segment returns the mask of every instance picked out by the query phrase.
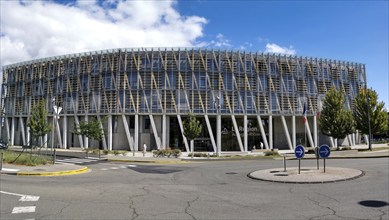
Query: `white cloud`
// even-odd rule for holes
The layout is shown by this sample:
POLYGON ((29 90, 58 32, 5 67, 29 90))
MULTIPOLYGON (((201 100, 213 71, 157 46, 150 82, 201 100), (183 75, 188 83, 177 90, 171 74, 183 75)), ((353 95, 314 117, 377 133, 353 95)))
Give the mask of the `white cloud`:
POLYGON ((289 48, 285 47, 282 47, 276 44, 272 43, 267 43, 266 46, 265 53, 276 53, 290 55, 295 55, 297 53, 295 49, 293 49, 293 46, 289 46, 289 48))
POLYGON ((189 47, 203 45, 197 41, 203 36, 203 27, 207 22, 206 18, 195 16, 183 16, 175 8, 176 1, 123 1, 119 0, 103 1, 102 6, 95 1, 86 1, 80 0, 73 4, 65 5, 47 1, 36 1, 25 3, 17 1, 1 1, 1 61, 0 65, 4 65, 31 59, 65 54, 104 49, 134 47, 189 47))
POLYGON ((216 40, 212 40, 211 42, 205 44, 205 45, 203 44, 202 46, 214 47, 227 48, 232 47, 232 44, 231 46, 230 42, 223 34, 219 33, 216 36, 216 40))

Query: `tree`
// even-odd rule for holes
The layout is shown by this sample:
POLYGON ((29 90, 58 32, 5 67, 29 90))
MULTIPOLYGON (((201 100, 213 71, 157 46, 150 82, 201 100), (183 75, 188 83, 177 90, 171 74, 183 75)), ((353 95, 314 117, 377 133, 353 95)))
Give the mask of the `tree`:
POLYGON ((80 125, 75 125, 76 129, 75 134, 84 136, 90 139, 98 141, 102 140, 103 136, 103 130, 100 126, 100 123, 98 119, 96 118, 91 119, 93 120, 87 121, 82 121, 78 124, 80 125))
MULTIPOLYGON (((378 103, 378 96, 375 90, 369 89, 362 89, 361 93, 358 93, 354 100, 355 108, 354 106, 353 116, 356 123, 356 129, 360 130, 363 134, 368 135, 369 133, 369 120, 370 122, 371 135, 378 134, 382 134, 388 131, 388 115, 384 107, 385 106, 384 102, 378 103)), ((369 148, 371 151, 371 144, 369 144, 369 148)))
POLYGON ((27 126, 30 128, 30 132, 33 139, 37 140, 37 139, 42 137, 49 133, 51 131, 52 127, 47 120, 47 118, 48 112, 45 105, 45 100, 43 99, 34 106, 33 107, 31 112, 33 112, 31 116, 28 120, 27 126))
POLYGON ((319 122, 319 126, 323 134, 335 138, 335 145, 338 149, 337 143, 337 139, 343 139, 349 134, 353 133, 355 130, 355 121, 354 123, 352 112, 347 110, 344 103, 344 93, 337 90, 333 86, 326 94, 323 105, 323 108, 321 112, 319 122))
POLYGON ((190 140, 190 141, 192 156, 193 158, 194 148, 194 139, 198 137, 200 134, 202 129, 202 125, 200 123, 192 113, 189 113, 189 117, 185 120, 183 125, 184 129, 184 134, 186 137, 186 138, 190 140))

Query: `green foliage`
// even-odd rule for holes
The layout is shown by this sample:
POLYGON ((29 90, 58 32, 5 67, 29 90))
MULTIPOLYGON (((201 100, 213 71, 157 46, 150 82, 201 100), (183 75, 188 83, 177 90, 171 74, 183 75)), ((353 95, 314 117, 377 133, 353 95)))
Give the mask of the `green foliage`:
POLYGON ((181 155, 181 150, 177 149, 161 149, 157 150, 153 150, 152 152, 154 157, 168 157, 170 158, 172 156, 177 158, 178 157, 181 155))
POLYGON ((189 113, 189 117, 185 120, 183 124, 184 130, 184 134, 190 141, 195 139, 196 138, 200 135, 202 129, 202 125, 200 123, 192 113, 189 113))
POLYGON ((323 108, 321 112, 319 122, 319 126, 324 135, 330 136, 337 139, 343 139, 349 134, 353 133, 355 130, 355 121, 354 123, 352 112, 347 110, 344 103, 344 96, 343 92, 336 90, 333 86, 327 93, 324 100, 323 108))
POLYGON ((30 129, 30 132, 33 138, 36 138, 41 137, 45 135, 50 132, 52 128, 48 122, 47 119, 48 112, 47 112, 45 104, 45 100, 43 99, 34 106, 33 107, 31 112, 32 114, 30 118, 28 120, 27 125, 30 129))
POLYGON ((4 156, 3 161, 6 163, 11 163, 19 165, 31 166, 44 165, 48 164, 52 162, 51 158, 46 156, 33 154, 31 155, 28 153, 23 153, 6 150, 8 151, 4 151, 4 156))
POLYGON ((96 119, 98 118, 93 118, 92 120, 88 121, 83 121, 78 124, 80 125, 75 125, 76 129, 75 134, 84 136, 93 140, 99 141, 102 140, 103 136, 103 130, 100 126, 100 122, 96 119))
POLYGON ((378 96, 375 90, 368 89, 364 89, 354 98, 355 107, 353 112, 353 116, 356 123, 356 128, 364 134, 369 134, 368 120, 369 114, 370 116, 371 131, 372 135, 377 134, 382 134, 388 131, 388 114, 383 106, 385 106, 384 102, 378 103, 378 96))

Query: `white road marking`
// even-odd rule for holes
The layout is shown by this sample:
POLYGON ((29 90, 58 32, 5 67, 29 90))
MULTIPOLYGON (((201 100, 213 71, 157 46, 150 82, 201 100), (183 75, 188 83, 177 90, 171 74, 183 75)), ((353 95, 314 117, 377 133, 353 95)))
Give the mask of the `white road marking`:
POLYGON ((24 207, 14 207, 12 211, 12 215, 13 214, 28 213, 35 212, 35 208, 37 207, 33 206, 26 206, 24 207))
POLYGON ((2 167, 2 171, 6 171, 13 172, 19 171, 19 169, 3 168, 2 167))
POLYGON ((22 197, 18 200, 21 201, 38 201, 40 197, 38 196, 33 196, 27 195, 22 197))
POLYGON ((137 165, 128 165, 124 166, 125 165, 117 167, 102 168, 99 170, 104 171, 110 170, 125 169, 131 167, 137 167, 137 165))

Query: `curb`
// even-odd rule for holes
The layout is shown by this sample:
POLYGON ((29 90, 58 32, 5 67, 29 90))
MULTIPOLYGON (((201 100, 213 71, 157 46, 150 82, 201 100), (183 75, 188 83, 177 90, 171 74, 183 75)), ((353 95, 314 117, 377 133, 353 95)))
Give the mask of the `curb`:
POLYGON ((163 164, 180 164, 191 163, 188 161, 181 161, 183 160, 177 161, 165 161, 151 160, 147 160, 143 161, 139 160, 128 160, 112 159, 107 159, 107 161, 112 162, 120 162, 137 163, 146 163, 163 164))
POLYGON ((5 173, 1 173, 4 174, 10 175, 25 176, 58 176, 73 175, 85 173, 90 171, 88 167, 83 167, 83 168, 75 170, 56 171, 50 172, 23 172, 5 173))
POLYGON ((248 177, 254 180, 259 180, 269 182, 279 183, 294 184, 318 184, 329 183, 333 183, 347 181, 356 179, 361 177, 365 175, 365 171, 361 170, 358 170, 362 173, 358 175, 353 177, 336 180, 318 181, 281 181, 268 179, 256 177, 255 177, 250 174, 256 171, 253 171, 247 174, 247 178, 248 177))

